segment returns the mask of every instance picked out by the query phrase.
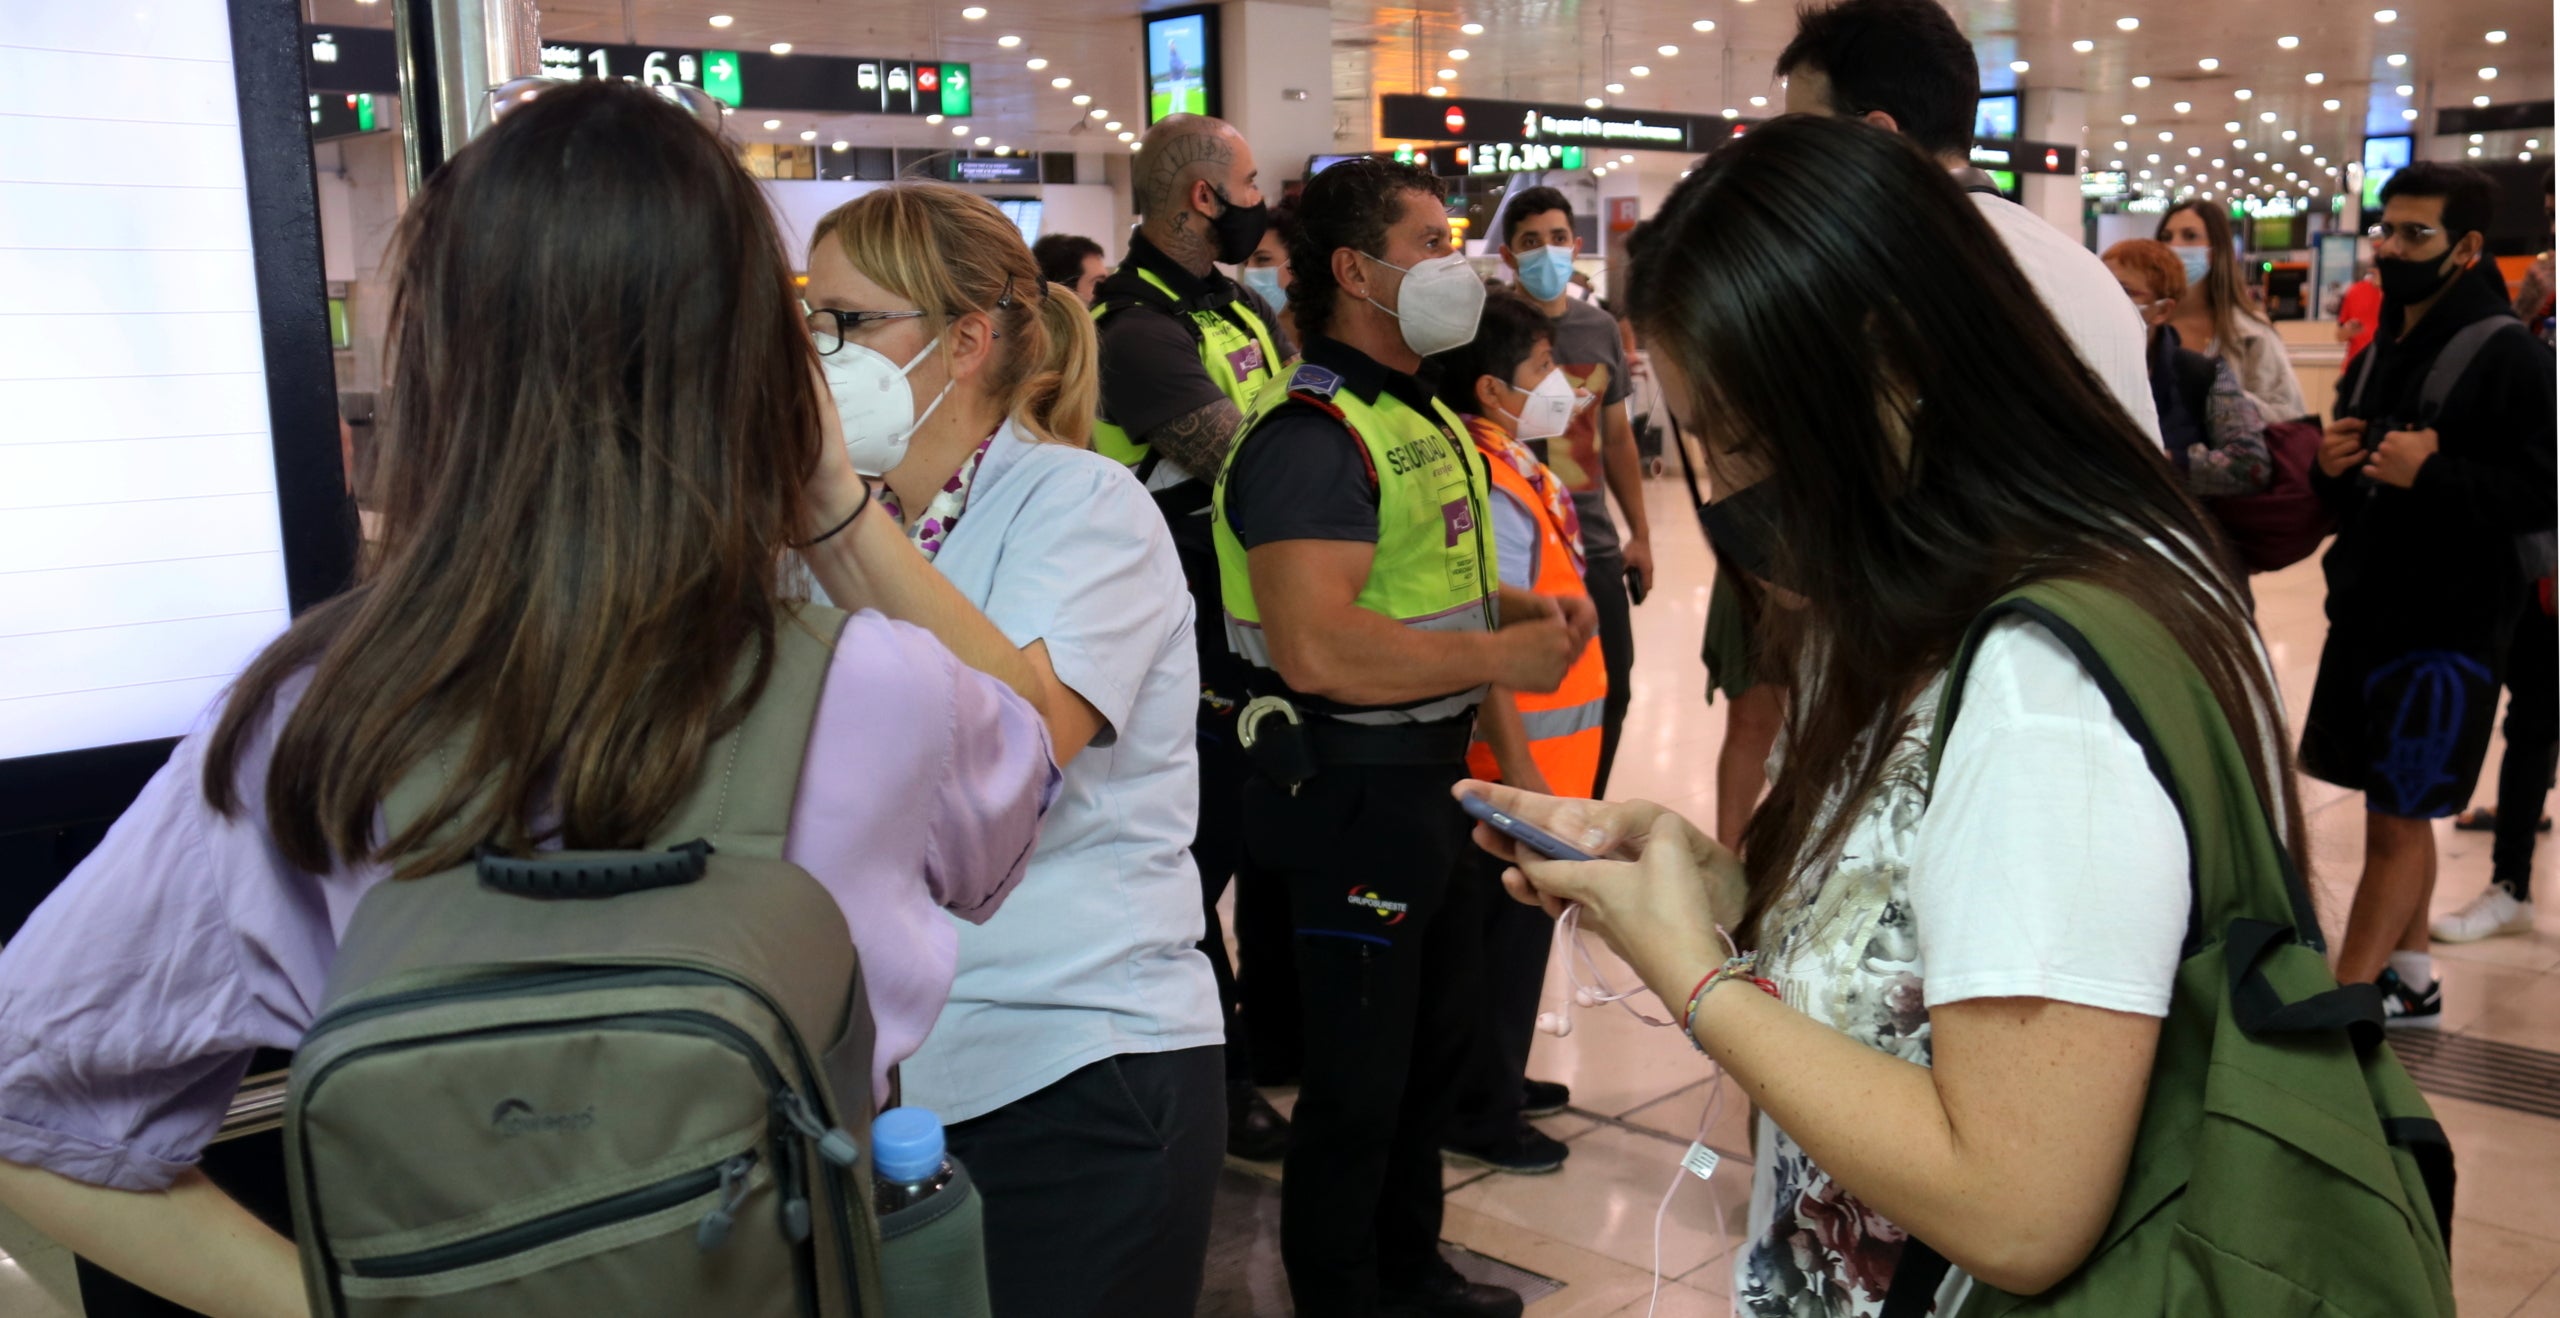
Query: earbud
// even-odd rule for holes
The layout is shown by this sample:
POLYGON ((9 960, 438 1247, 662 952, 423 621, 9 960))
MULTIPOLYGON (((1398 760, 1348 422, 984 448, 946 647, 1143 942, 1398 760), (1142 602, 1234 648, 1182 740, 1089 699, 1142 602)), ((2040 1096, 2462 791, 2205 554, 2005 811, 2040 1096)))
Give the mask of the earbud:
POLYGON ((1574 997, 1576 1004, 1582 1007, 1588 1008, 1602 1005, 1602 1000, 1599 994, 1591 988, 1578 986, 1575 990, 1574 997))
POLYGON ((1545 1012, 1539 1014, 1535 1022, 1536 1029, 1556 1037, 1568 1036, 1572 1030, 1570 1014, 1559 1012, 1545 1012))

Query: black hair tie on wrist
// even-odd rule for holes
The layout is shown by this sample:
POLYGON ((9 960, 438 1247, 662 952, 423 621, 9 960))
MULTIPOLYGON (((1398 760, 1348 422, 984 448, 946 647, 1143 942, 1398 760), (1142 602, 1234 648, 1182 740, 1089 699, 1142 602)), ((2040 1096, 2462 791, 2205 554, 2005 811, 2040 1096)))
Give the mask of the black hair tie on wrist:
POLYGON ((838 524, 811 540, 792 547, 803 550, 815 547, 835 537, 859 520, 875 498, 867 478, 863 483, 863 493, 854 510, 838 524))

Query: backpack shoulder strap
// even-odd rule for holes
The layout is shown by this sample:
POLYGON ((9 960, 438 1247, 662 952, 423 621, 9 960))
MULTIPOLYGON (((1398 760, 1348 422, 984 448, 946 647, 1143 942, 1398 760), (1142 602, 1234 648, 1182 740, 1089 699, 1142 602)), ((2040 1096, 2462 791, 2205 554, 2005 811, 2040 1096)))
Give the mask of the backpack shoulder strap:
POLYGON ((778 859, 788 826, 814 717, 847 615, 830 607, 805 603, 781 619, 776 631, 774 660, 764 690, 740 724, 706 749, 703 768, 691 790, 653 835, 652 846, 671 846, 700 837, 710 840, 717 852, 778 859))
POLYGON ((2522 322, 2507 314, 2501 313, 2484 317, 2467 325, 2452 336, 2431 365, 2422 385, 2420 406, 2425 421, 2431 425, 2474 360, 2492 338, 2511 329, 2522 332, 2522 322))

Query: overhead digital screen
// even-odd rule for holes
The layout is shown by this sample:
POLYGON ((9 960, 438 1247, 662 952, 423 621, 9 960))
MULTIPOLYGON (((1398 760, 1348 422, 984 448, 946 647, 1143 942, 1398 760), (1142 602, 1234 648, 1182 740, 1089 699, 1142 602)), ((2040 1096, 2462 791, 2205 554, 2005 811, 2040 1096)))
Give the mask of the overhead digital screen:
POLYGON ((1200 9, 1150 16, 1145 21, 1148 124, 1154 124, 1174 114, 1221 114, 1216 21, 1215 10, 1200 9))
POLYGON ((1985 94, 1978 99, 1973 135, 1977 139, 2012 139, 2018 137, 2020 100, 2018 92, 1985 94))
POLYGON ((2368 211, 2377 211, 2381 208, 2380 189, 2400 169, 2409 166, 2413 156, 2413 137, 2408 134, 2366 138, 2363 145, 2361 206, 2368 211))
POLYGON ((0 85, 0 285, 0 482, 0 760, 160 739, 184 733, 290 615, 232 41, 223 0, 155 2, 142 23, 125 6, 13 4, 8 44, 46 53, 0 85))

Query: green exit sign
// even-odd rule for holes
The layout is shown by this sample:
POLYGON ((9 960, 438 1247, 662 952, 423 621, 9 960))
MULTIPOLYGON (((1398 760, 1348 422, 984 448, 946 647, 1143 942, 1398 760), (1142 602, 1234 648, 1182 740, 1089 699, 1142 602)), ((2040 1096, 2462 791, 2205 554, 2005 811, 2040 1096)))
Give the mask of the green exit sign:
POLYGON ((1561 168, 1570 171, 1578 171, 1584 167, 1584 149, 1579 146, 1568 145, 1561 149, 1561 168))
POLYGON ((963 63, 946 63, 941 67, 940 112, 946 116, 968 116, 973 114, 973 81, 970 65, 963 63))
POLYGON ((743 105, 743 81, 737 51, 714 51, 702 52, 703 66, 702 83, 703 89, 732 108, 743 105))

